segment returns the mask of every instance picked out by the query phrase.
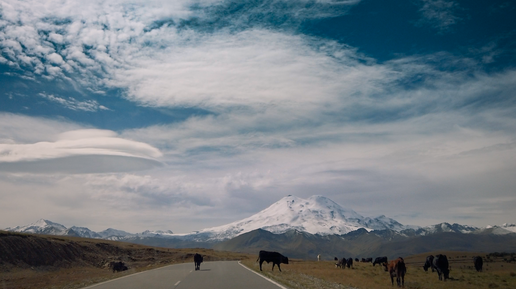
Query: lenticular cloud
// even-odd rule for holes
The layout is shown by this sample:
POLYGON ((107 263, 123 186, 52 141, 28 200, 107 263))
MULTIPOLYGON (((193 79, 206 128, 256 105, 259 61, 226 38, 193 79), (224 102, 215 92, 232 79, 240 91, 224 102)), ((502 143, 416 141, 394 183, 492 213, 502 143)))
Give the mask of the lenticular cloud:
POLYGON ((120 138, 114 132, 102 130, 89 129, 72 131, 61 134, 56 142, 41 142, 30 144, 0 144, 0 170, 4 171, 47 172, 61 172, 84 173, 128 171, 152 168, 161 164, 156 159, 162 155, 159 150, 147 144, 120 138))

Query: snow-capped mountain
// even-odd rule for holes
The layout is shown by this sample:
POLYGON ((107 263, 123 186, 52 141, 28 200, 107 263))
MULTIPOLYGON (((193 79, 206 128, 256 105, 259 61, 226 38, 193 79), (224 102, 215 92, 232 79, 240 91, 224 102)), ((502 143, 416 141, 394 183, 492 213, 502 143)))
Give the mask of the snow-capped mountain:
MULTIPOLYGON (((421 236, 439 233, 451 232, 458 233, 468 234, 469 233, 475 233, 479 232, 479 228, 470 226, 457 224, 458 223, 450 224, 445 222, 438 224, 424 227, 411 230, 415 231, 415 235, 419 235, 421 236)), ((407 230, 410 231, 411 229, 407 230)), ((406 233, 406 231, 403 232, 406 233)))
POLYGON ((109 228, 105 230, 97 233, 103 238, 101 239, 116 240, 121 240, 126 238, 135 236, 135 234, 129 233, 125 231, 115 229, 111 228, 109 228))
POLYGON ((482 229, 483 234, 484 233, 488 233, 498 235, 503 235, 507 234, 516 233, 516 224, 513 224, 505 223, 500 226, 486 226, 488 227, 482 229))
POLYGON ((267 208, 245 219, 221 226, 209 228, 187 234, 175 234, 171 231, 153 231, 147 230, 141 233, 134 234, 119 230, 110 228, 100 232, 95 232, 83 227, 72 227, 68 229, 63 225, 42 219, 30 225, 5 229, 9 231, 28 233, 76 236, 80 237, 132 241, 142 243, 153 238, 168 238, 191 242, 217 242, 234 238, 245 233, 260 229, 279 234, 292 230, 321 235, 343 235, 361 229, 368 231, 389 231, 393 234, 398 234, 406 237, 415 236, 422 236, 448 232, 466 234, 491 234, 500 235, 516 233, 516 225, 506 223, 500 226, 489 226, 485 228, 480 228, 457 224, 443 223, 425 227, 403 225, 396 221, 383 215, 376 217, 365 217, 350 209, 346 208, 323 196, 317 195, 304 199, 290 195, 281 199, 267 208))
POLYGON ((63 225, 46 220, 42 219, 25 226, 19 226, 12 228, 7 228, 4 230, 9 231, 25 233, 43 234, 54 235, 65 235, 67 228, 63 225))
POLYGON ((151 231, 147 230, 138 234, 129 233, 125 231, 109 228, 100 232, 95 232, 87 228, 74 226, 67 228, 63 225, 43 219, 39 220, 26 226, 19 226, 12 228, 7 228, 4 230, 14 232, 39 234, 73 236, 87 238, 91 238, 113 240, 123 240, 139 236, 142 237, 152 237, 169 235, 173 235, 173 231, 151 231))
POLYGON ((384 216, 374 218, 364 217, 352 210, 344 208, 333 201, 323 196, 318 195, 305 199, 289 195, 285 197, 258 213, 245 219, 222 226, 204 229, 198 232, 199 235, 209 236, 210 239, 216 239, 220 240, 232 238, 244 233, 258 229, 262 229, 275 233, 283 233, 292 229, 313 234, 327 235, 332 234, 345 234, 363 228, 369 231, 374 230, 382 230, 387 229, 399 231, 407 228, 395 220, 384 216))
POLYGON ((88 238, 101 238, 103 237, 99 234, 89 229, 84 227, 80 227, 72 226, 65 231, 64 235, 71 236, 81 237, 88 238))
POLYGON ((501 228, 511 232, 516 233, 516 224, 511 224, 505 223, 503 224, 502 224, 501 228))

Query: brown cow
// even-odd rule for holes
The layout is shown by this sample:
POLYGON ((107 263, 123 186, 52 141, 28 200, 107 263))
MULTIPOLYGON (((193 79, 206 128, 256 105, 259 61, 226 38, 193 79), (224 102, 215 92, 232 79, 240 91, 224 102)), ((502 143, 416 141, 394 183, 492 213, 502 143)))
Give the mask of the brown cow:
POLYGON ((384 263, 385 270, 389 272, 391 280, 391 284, 393 285, 395 275, 398 287, 404 287, 404 278, 406 271, 406 267, 403 258, 399 257, 398 259, 391 261, 388 264, 384 263))

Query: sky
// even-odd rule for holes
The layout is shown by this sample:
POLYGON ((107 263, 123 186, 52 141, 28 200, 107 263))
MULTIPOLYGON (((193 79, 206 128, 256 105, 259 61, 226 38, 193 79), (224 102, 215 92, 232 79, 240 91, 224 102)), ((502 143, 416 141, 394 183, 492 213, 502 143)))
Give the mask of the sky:
POLYGON ((251 216, 290 194, 303 198, 318 194, 366 217, 385 215, 403 224, 424 226, 447 222, 480 227, 516 222, 516 18, 516 2, 508 0, 249 0, 107 0, 0 0, 0 228, 26 225, 42 218, 68 226, 83 226, 95 231, 114 228, 134 233, 150 229, 184 233, 225 224, 251 216))

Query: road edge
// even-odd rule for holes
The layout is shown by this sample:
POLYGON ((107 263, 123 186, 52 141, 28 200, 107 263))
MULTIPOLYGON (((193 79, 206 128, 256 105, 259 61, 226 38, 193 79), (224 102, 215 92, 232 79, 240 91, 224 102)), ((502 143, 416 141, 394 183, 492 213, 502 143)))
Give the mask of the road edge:
POLYGON ((284 289, 288 289, 288 288, 267 277, 249 268, 244 265, 239 261, 238 260, 238 264, 245 268, 246 269, 259 276, 274 284, 280 288, 284 289))

